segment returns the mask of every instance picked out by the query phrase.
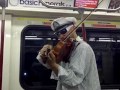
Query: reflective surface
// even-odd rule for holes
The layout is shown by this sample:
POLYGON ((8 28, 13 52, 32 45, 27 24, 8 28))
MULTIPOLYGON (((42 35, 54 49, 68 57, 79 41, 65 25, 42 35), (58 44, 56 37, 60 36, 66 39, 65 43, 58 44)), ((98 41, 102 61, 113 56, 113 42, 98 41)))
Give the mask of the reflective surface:
POLYGON ((95 53, 97 65, 100 79, 101 84, 103 88, 116 88, 114 87, 119 88, 120 86, 120 69, 119 71, 120 65, 119 66, 120 62, 120 31, 118 30, 112 30, 106 29, 108 30, 98 30, 88 31, 87 36, 88 42, 91 46, 93 49, 95 53))

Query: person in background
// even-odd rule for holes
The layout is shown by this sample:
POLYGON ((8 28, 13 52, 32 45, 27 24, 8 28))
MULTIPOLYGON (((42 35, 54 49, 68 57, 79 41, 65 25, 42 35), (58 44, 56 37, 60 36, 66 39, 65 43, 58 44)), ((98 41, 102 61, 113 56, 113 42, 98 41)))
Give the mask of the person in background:
MULTIPOLYGON (((44 45, 42 49, 40 51, 37 56, 38 61, 44 66, 47 68, 52 70, 51 77, 49 78, 53 79, 58 80, 57 86, 56 90, 101 90, 99 79, 96 62, 95 56, 93 51, 89 44, 82 40, 80 36, 77 35, 76 31, 69 36, 69 39, 72 39, 74 44, 74 48, 73 46, 72 49, 70 53, 70 55, 67 61, 61 60, 61 62, 57 63, 56 61, 56 57, 53 52, 52 48, 54 47, 50 45, 44 45), (47 51, 50 50, 49 52, 47 51), (44 63, 45 62, 47 63, 44 63)), ((61 17, 56 19, 51 23, 51 27, 52 29, 59 38, 61 41, 61 39, 64 35, 66 33, 72 28, 76 26, 77 21, 75 17, 61 17)))

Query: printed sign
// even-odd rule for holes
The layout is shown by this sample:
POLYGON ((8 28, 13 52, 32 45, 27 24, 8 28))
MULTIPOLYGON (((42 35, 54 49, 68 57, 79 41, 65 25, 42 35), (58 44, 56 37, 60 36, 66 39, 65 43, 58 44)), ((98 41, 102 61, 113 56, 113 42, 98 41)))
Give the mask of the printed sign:
POLYGON ((98 4, 98 1, 100 0, 75 0, 75 7, 83 7, 92 8, 96 8, 98 4))
MULTIPOLYGON (((116 9, 116 8, 120 7, 120 0, 111 0, 108 8, 111 9, 116 9)), ((120 10, 118 11, 119 13, 120 11, 120 10)))
MULTIPOLYGON (((17 6, 30 7, 46 7, 42 5, 40 1, 40 0, 9 0, 9 6, 17 6)), ((44 2, 48 5, 62 7, 73 7, 74 5, 74 0, 42 0, 44 2)))
POLYGON ((117 28, 117 24, 119 23, 110 22, 106 22, 108 21, 104 22, 106 21, 99 21, 97 22, 93 24, 92 23, 92 27, 101 28, 117 28))
POLYGON ((98 28, 116 28, 116 25, 112 25, 102 24, 94 24, 91 26, 98 28))

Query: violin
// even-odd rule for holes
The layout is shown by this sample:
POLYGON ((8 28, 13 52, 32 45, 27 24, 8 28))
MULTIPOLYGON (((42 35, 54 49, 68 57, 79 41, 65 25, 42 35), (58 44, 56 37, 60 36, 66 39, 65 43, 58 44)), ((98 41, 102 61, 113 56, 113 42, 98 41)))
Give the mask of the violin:
POLYGON ((70 54, 74 47, 74 41, 70 38, 69 37, 69 33, 70 35, 73 30, 74 30, 74 26, 72 27, 71 27, 69 31, 65 33, 61 40, 58 42, 56 46, 54 46, 52 50, 53 50, 53 52, 56 57, 56 62, 58 63, 62 61, 65 62, 69 62, 69 60, 70 54))
MULTIPOLYGON (((64 62, 68 62, 68 61, 70 54, 71 51, 74 46, 74 42, 72 40, 71 41, 69 37, 70 37, 72 33, 76 31, 79 27, 92 13, 92 12, 96 11, 96 8, 93 8, 95 9, 88 14, 90 15, 88 15, 79 23, 78 24, 78 25, 71 27, 69 31, 65 33, 64 38, 63 36, 62 40, 59 41, 56 46, 54 46, 52 50, 53 50, 53 52, 56 57, 56 62, 59 63, 62 61, 64 62)), ((98 4, 99 5, 103 0, 98 4)))
MULTIPOLYGON (((84 27, 83 21, 84 22, 92 13, 92 12, 96 11, 96 8, 94 8, 94 10, 89 13, 85 18, 81 20, 82 21, 78 23, 78 25, 71 27, 69 31, 65 33, 65 35, 62 40, 59 41, 55 47, 53 47, 53 50, 52 48, 54 54, 56 57, 56 62, 58 63, 62 61, 67 62, 69 61, 66 59, 69 59, 69 56, 71 51, 74 46, 74 42, 69 39, 70 35, 78 29, 81 24, 83 24, 84 27)), ((103 0, 98 4, 99 5, 103 0)))

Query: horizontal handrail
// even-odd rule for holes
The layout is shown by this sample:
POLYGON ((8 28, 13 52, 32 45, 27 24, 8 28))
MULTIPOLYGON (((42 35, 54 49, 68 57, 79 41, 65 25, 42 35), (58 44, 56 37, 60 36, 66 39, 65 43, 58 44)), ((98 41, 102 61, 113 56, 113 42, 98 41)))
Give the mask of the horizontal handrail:
MULTIPOLYGON (((47 5, 44 1, 43 3, 43 0, 39 0, 42 4, 44 6, 48 8, 58 9, 62 9, 71 10, 78 11, 82 9, 84 9, 86 11, 93 11, 95 9, 93 8, 88 8, 74 7, 60 7, 47 5)), ((96 11, 103 11, 112 12, 116 12, 120 10, 120 7, 119 7, 115 9, 108 9, 96 8, 96 11)))

